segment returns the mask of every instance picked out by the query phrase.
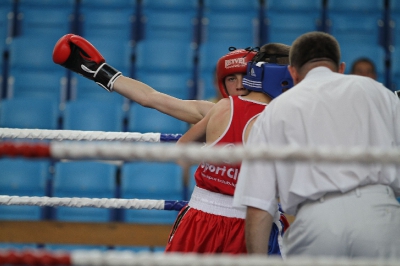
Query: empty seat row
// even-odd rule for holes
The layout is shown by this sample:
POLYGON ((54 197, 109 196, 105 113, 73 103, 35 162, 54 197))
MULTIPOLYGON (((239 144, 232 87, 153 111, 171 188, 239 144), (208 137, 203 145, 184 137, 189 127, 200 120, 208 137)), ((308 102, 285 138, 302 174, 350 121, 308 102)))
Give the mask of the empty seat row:
MULTIPOLYGON (((5 80, 6 98, 33 97, 50 98, 60 103, 70 100, 81 99, 99 95, 104 98, 115 98, 122 99, 122 96, 113 95, 109 96, 94 83, 76 74, 68 73, 66 69, 54 63, 52 59, 52 52, 55 44, 62 34, 54 38, 47 37, 39 39, 33 39, 28 36, 21 36, 13 39, 9 47, 9 60, 8 71, 8 76, 5 80)), ((171 94, 184 99, 188 98, 190 93, 193 65, 194 50, 188 45, 165 40, 162 46, 165 51, 160 51, 160 41, 150 41, 138 45, 135 58, 136 78, 165 93, 171 94)), ((110 40, 87 38, 98 49, 110 65, 116 68, 126 76, 130 76, 130 60, 132 56, 129 45, 122 47, 114 40, 110 40)))
MULTIPOLYGON (((165 36, 157 38, 146 36, 136 43, 132 42, 135 17, 149 27, 153 22, 159 24, 151 26, 151 33, 159 32, 166 34, 187 25, 196 25, 195 21, 188 23, 180 22, 168 28, 167 18, 157 20, 148 18, 154 14, 166 16, 188 10, 197 11, 189 13, 198 17, 199 1, 168 1, 162 4, 149 1, 138 2, 130 0, 113 2, 106 0, 94 3, 90 1, 63 1, 59 3, 46 0, 39 1, 8 1, 8 3, 18 3, 18 12, 23 15, 18 17, 20 31, 9 45, 9 77, 2 80, 7 83, 6 92, 7 98, 21 98, 28 97, 49 98, 58 103, 84 99, 126 102, 124 98, 116 93, 108 94, 91 81, 77 75, 69 73, 63 68, 54 64, 51 59, 51 51, 60 35, 72 28, 74 18, 82 27, 81 34, 89 39, 100 51, 113 66, 161 91, 186 100, 192 95, 211 98, 215 91, 211 79, 217 59, 227 51, 228 46, 244 47, 253 44, 253 37, 245 35, 257 31, 253 20, 240 19, 239 14, 250 14, 252 19, 260 7, 259 1, 204 1, 202 24, 206 25, 202 31, 203 41, 199 47, 193 47, 189 41, 178 44, 178 38, 165 36), (124 23, 126 42, 119 38, 104 38, 105 33, 109 37, 108 31, 120 31, 122 27, 118 23, 124 23), (121 18, 129 14, 114 18, 121 10, 130 12, 129 19, 120 22, 121 18), (35 12, 53 13, 42 19, 35 12), (195 68, 195 55, 199 55, 199 67, 195 68), (194 72, 197 68, 201 80, 196 80, 194 72), (52 18, 58 9, 61 13, 56 18, 52 18), (229 39, 235 35, 240 36, 234 40, 229 39), (63 28, 57 24, 65 22, 63 28), (84 17, 77 20, 79 13, 84 17), (87 35, 96 31, 100 34, 87 35), (44 2, 46 8, 41 8, 44 2), (80 8, 77 14, 76 7, 80 8)), ((382 47, 375 41, 367 41, 371 38, 378 40, 378 20, 382 13, 382 5, 368 1, 361 7, 357 4, 344 3, 342 9, 333 1, 328 1, 331 15, 336 13, 340 15, 337 20, 330 18, 332 25, 331 30, 334 35, 343 36, 342 49, 343 58, 348 65, 358 57, 368 55, 376 63, 380 80, 382 82, 387 70, 384 64, 386 56, 382 47), (347 9, 355 11, 350 16, 341 11, 347 9), (366 16, 365 12, 374 14, 366 16), (359 41, 354 41, 356 35, 359 41), (351 42, 345 42, 351 37, 351 42)), ((268 1, 265 13, 271 40, 289 43, 301 32, 318 29, 318 21, 323 1, 313 0, 300 3, 289 1, 268 1), (291 10, 290 14, 282 12, 285 7, 291 10), (308 16, 309 11, 314 15, 308 16)), ((126 130, 143 122, 128 119, 122 130, 126 130)), ((398 63, 394 57, 393 71, 395 77, 400 76, 398 63)), ((145 120, 153 126, 163 124, 161 119, 154 123, 151 118, 145 120)), ((49 128, 72 128, 59 123, 49 128)), ((146 127, 138 132, 162 131, 146 127)), ((117 130, 121 129, 120 120, 116 118, 117 130)), ((258 20, 258 28, 263 25, 258 20)), ((79 128, 83 130, 92 126, 79 128)))
POLYGON ((299 35, 305 32, 324 28, 324 23, 330 24, 326 29, 339 39, 342 44, 351 43, 355 44, 356 39, 362 42, 361 49, 348 48, 348 52, 342 55, 348 66, 354 58, 363 52, 374 51, 373 59, 377 62, 378 72, 391 71, 384 68, 385 58, 382 47, 377 44, 380 37, 378 23, 383 17, 383 1, 328 1, 328 5, 324 7, 322 0, 294 1, 267 1, 264 7, 265 12, 260 13, 262 6, 259 1, 204 1, 204 5, 200 5, 200 1, 188 1, 178 0, 162 2, 126 0, 113 2, 105 0, 100 2, 67 0, 54 2, 46 0, 34 1, 9 1, 8 11, 12 3, 18 3, 16 27, 5 26, 18 29, 10 44, 9 79, 4 77, 7 97, 17 97, 23 95, 53 95, 62 101, 79 97, 85 89, 86 85, 78 76, 74 82, 68 82, 69 77, 61 67, 54 65, 51 61, 51 51, 57 39, 66 33, 73 32, 84 36, 98 48, 110 64, 121 70, 124 74, 144 81, 155 80, 158 75, 175 75, 176 81, 161 82, 155 81, 153 86, 158 90, 184 98, 190 95, 209 95, 214 92, 212 84, 205 83, 203 89, 194 74, 196 62, 200 63, 200 80, 207 80, 218 58, 227 52, 229 46, 243 47, 260 45, 268 41, 290 43, 299 35), (325 21, 321 15, 324 8, 329 11, 325 21), (187 37, 181 38, 177 36, 181 33, 187 37), (195 94, 186 92, 195 90, 195 94), (201 89, 204 93, 196 93, 201 89), (199 58, 195 61, 198 51, 199 58), (362 49, 365 44, 368 48, 362 49))
POLYGON ((44 98, 15 98, 13 99, 5 99, 0 102, 0 127, 9 128, 52 129, 80 130, 91 131, 110 131, 119 132, 124 131, 145 133, 152 132, 168 134, 182 134, 186 132, 188 128, 188 124, 184 122, 150 108, 146 108, 134 103, 129 108, 125 113, 123 105, 119 103, 105 100, 84 100, 67 102, 62 111, 59 111, 58 106, 54 101, 44 98))
MULTIPOLYGON (((49 160, 7 159, 0 159, 0 194, 12 196, 47 196, 69 198, 75 197, 84 198, 109 198, 171 200, 184 200, 185 192, 182 175, 182 169, 179 165, 172 163, 140 162, 124 163, 120 169, 120 176, 118 173, 119 169, 117 165, 109 162, 87 161, 80 161, 58 162, 51 168, 52 164, 49 160), (50 170, 54 168, 54 175, 50 170)), ((121 221, 133 223, 156 224, 173 224, 178 212, 166 210, 137 210, 84 207, 80 208, 72 207, 55 207, 51 209, 37 206, 0 206, 0 220, 33 220, 52 219, 60 221, 99 222, 121 221)))

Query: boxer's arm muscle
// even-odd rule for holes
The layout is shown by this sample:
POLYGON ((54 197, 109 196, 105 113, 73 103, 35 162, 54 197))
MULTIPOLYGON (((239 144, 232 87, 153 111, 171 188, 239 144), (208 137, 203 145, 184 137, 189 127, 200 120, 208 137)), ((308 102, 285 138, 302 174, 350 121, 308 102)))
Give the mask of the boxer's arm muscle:
POLYGON ((200 121, 214 105, 214 103, 208 101, 192 100, 182 100, 160 92, 156 90, 144 83, 127 77, 121 76, 114 84, 114 91, 115 91, 131 100, 136 102, 142 106, 152 108, 183 121, 194 124, 200 121))

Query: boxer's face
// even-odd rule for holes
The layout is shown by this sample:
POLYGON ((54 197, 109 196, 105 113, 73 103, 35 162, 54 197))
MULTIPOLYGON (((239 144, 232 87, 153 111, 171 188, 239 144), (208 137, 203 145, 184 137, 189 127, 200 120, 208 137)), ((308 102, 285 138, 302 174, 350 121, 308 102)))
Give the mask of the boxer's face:
POLYGON ((246 95, 248 94, 248 90, 244 88, 243 83, 243 74, 241 73, 235 73, 237 74, 232 74, 225 77, 224 81, 226 90, 227 90, 228 95, 233 96, 239 96, 246 95))

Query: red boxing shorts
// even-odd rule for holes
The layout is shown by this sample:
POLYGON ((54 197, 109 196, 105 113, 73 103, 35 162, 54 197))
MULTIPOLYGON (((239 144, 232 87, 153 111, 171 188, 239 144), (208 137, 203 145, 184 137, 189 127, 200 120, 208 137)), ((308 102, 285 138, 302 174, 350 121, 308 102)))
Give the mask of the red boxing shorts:
POLYGON ((171 231, 166 249, 166 252, 181 252, 212 253, 223 253, 236 254, 247 253, 245 242, 244 221, 245 211, 239 210, 232 208, 232 197, 212 192, 196 187, 192 195, 189 205, 181 210, 171 231))
POLYGON ((244 234, 244 219, 227 217, 211 214, 187 206, 182 209, 174 225, 170 234, 168 243, 166 248, 166 252, 185 252, 208 253, 226 253, 235 254, 246 253, 246 250, 244 234))

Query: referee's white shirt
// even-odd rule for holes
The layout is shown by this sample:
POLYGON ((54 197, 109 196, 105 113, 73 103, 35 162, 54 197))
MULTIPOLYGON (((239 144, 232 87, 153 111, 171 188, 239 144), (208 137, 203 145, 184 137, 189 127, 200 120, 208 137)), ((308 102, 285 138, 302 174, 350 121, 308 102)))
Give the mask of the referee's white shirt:
MULTIPOLYGON (((272 101, 259 116, 253 127, 248 140, 246 146, 265 144, 272 145, 293 145, 297 147, 319 147, 323 146, 332 147, 378 147, 383 149, 400 146, 400 101, 394 94, 380 83, 365 77, 335 73, 324 67, 319 67, 311 70, 301 82, 272 101)), ((400 168, 393 165, 349 163, 344 164, 311 162, 271 162, 243 161, 234 197, 234 206, 251 206, 267 211, 273 215, 277 208, 277 198, 279 197, 282 208, 286 213, 295 215, 300 204, 307 200, 316 200, 329 192, 346 192, 361 186, 372 184, 383 184, 392 187, 396 195, 400 195, 400 168)))

